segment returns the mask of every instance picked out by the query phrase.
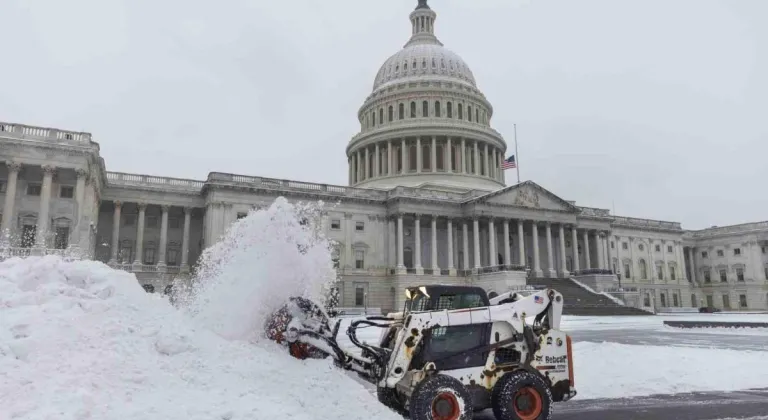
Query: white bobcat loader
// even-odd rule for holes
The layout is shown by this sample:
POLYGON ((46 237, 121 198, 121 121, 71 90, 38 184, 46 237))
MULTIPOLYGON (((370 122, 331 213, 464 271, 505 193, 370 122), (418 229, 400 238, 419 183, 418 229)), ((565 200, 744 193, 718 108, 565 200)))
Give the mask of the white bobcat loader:
POLYGON ((269 337, 288 346, 292 355, 298 358, 322 358, 331 356, 339 367, 354 371, 376 386, 379 400, 395 411, 414 420, 471 420, 474 412, 491 408, 498 420, 546 420, 551 418, 554 402, 568 401, 576 395, 570 337, 559 329, 563 305, 562 294, 552 289, 540 290, 526 297, 510 292, 489 300, 484 290, 478 287, 433 285, 408 288, 403 311, 383 317, 370 317, 352 322, 346 333, 353 344, 363 350, 359 353, 341 349, 336 341, 341 319, 331 329, 329 318, 322 308, 305 299, 295 298, 265 325, 269 337), (377 344, 359 342, 355 331, 362 325, 384 328, 377 344))

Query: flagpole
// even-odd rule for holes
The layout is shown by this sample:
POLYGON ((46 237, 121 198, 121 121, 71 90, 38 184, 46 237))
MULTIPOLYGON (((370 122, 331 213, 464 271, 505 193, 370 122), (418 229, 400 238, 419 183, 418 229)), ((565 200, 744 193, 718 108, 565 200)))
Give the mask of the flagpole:
POLYGON ((520 183, 520 179, 519 162, 520 164, 519 157, 516 128, 516 124, 513 125, 514 129, 515 150, 516 167, 517 173, 517 183, 519 184, 520 183))

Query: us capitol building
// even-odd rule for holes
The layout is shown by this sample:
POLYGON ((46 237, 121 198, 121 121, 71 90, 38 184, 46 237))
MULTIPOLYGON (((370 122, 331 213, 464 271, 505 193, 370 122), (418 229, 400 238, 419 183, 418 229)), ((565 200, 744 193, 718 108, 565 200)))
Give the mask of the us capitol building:
POLYGON ((267 206, 279 195, 293 201, 321 200, 340 204, 327 213, 328 235, 339 244, 334 255, 340 276, 340 306, 391 309, 402 304, 403 287, 423 283, 474 284, 498 293, 526 285, 527 277, 575 279, 593 288, 624 299, 628 305, 644 308, 708 306, 734 310, 768 310, 768 221, 691 231, 674 222, 615 216, 609 210, 578 205, 530 181, 508 186, 501 166, 508 147, 502 135, 491 127, 493 107, 477 86, 473 73, 460 56, 444 47, 435 34, 436 13, 422 0, 410 16, 412 35, 403 48, 385 61, 376 75, 373 88, 356 115, 361 129, 347 145, 349 187, 215 172, 202 181, 109 172, 90 133, 0 122, 0 206, 3 236, 0 240, 0 257, 76 252, 134 274, 147 289, 161 291, 175 278, 187 276, 203 250, 222 236, 229 225, 252 209, 267 206))

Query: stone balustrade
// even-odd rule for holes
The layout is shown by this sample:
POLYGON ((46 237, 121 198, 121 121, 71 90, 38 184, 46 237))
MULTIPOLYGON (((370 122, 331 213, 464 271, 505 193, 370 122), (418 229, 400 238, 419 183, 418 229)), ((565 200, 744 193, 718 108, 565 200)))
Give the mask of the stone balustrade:
POLYGON ((672 222, 626 217, 613 216, 613 224, 637 228, 647 228, 665 229, 682 231, 682 228, 680 222, 672 222))
POLYGON ((14 123, 0 122, 0 137, 5 137, 24 140, 47 141, 54 142, 77 143, 81 143, 85 145, 89 145, 92 137, 90 133, 82 132, 67 131, 53 128, 40 127, 14 123))
POLYGON ((406 130, 410 128, 419 129, 439 127, 443 127, 453 129, 465 129, 484 133, 500 141, 502 137, 500 133, 486 124, 472 121, 463 120, 448 118, 410 118, 388 122, 376 126, 375 128, 361 132, 353 137, 350 144, 353 144, 360 139, 371 137, 383 133, 388 133, 394 130, 406 130))
POLYGON ((160 188, 164 190, 184 190, 194 192, 200 192, 205 184, 204 181, 144 175, 132 174, 116 172, 108 172, 106 174, 109 185, 114 186, 147 187, 153 187, 160 188))
POLYGON ((706 238, 716 236, 731 234, 740 234, 748 232, 763 231, 768 232, 768 221, 749 223, 729 226, 719 227, 713 227, 697 231, 690 231, 691 237, 695 239, 706 238))

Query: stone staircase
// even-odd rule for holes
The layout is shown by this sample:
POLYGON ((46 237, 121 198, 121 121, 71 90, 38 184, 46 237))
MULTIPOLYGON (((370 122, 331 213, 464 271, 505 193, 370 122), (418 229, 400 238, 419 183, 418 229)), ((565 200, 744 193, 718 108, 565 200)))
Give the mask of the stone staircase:
POLYGON ((562 294, 564 298, 564 304, 563 315, 569 315, 592 316, 625 316, 642 315, 647 316, 653 314, 637 308, 624 306, 617 303, 613 300, 603 295, 593 293, 583 288, 570 279, 554 278, 529 278, 526 283, 531 286, 553 288, 562 294))

